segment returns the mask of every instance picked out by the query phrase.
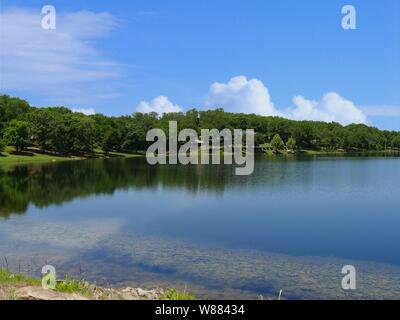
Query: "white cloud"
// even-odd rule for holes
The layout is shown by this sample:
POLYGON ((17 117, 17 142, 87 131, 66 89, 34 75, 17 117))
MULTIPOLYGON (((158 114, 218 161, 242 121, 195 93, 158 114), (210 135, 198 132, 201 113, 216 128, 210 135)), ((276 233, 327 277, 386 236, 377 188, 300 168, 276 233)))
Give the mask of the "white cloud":
POLYGON ((73 108, 72 110, 71 108, 72 112, 78 113, 82 113, 86 115, 92 115, 96 114, 96 113, 95 109, 91 108, 84 109, 86 108, 81 109, 77 109, 73 108))
POLYGON ((206 103, 206 107, 216 107, 223 108, 224 110, 229 112, 252 113, 263 115, 277 115, 279 114, 271 100, 268 88, 259 80, 255 79, 248 80, 245 76, 238 76, 233 78, 227 83, 215 83, 210 87, 210 91, 206 103))
POLYGON ((206 103, 206 107, 210 108, 221 107, 230 112, 252 113, 269 116, 278 116, 298 120, 310 120, 330 122, 337 122, 346 125, 352 123, 367 123, 367 116, 354 103, 342 97, 336 93, 328 93, 324 95, 320 101, 313 101, 305 99, 303 96, 297 96, 293 98, 294 107, 284 111, 276 109, 271 99, 268 88, 259 80, 255 79, 248 80, 245 76, 238 76, 233 78, 227 83, 214 83, 211 87, 206 103))
POLYGON ((362 123, 367 123, 367 117, 353 102, 342 97, 336 93, 328 93, 323 95, 322 99, 319 101, 313 101, 305 99, 303 96, 296 96, 292 99, 296 107, 291 109, 286 112, 286 116, 291 119, 300 120, 311 120, 329 122, 337 122, 341 124, 346 125, 353 123, 359 124, 362 123))
POLYGON ((146 113, 155 112, 160 115, 164 113, 177 112, 181 112, 182 110, 181 106, 175 105, 170 101, 168 97, 164 96, 159 96, 150 101, 141 101, 137 107, 136 110, 139 112, 146 113))
POLYGON ((118 63, 104 59, 101 53, 95 46, 95 39, 109 35, 118 25, 117 19, 107 13, 95 13, 87 11, 68 13, 57 12, 57 30, 44 30, 41 26, 42 16, 40 10, 14 8, 4 10, 0 13, 2 46, 0 52, 1 66, 0 66, 2 90, 15 90, 24 91, 60 100, 82 96, 90 98, 98 93, 105 94, 111 94, 109 87, 104 83, 119 76, 118 63))

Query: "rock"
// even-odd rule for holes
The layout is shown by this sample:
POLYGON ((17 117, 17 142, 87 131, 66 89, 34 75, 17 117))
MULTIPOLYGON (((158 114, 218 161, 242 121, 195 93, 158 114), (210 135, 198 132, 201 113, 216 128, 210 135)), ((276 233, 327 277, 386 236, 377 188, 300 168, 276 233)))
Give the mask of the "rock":
POLYGON ((27 300, 90 300, 78 294, 71 294, 58 292, 47 289, 44 289, 40 287, 24 287, 19 289, 15 291, 16 296, 20 299, 27 300))
MULTIPOLYGON (((156 300, 164 298, 164 292, 162 289, 146 290, 139 288, 128 287, 123 289, 118 289, 99 287, 93 285, 87 284, 86 288, 91 294, 91 300, 156 300)), ((90 300, 87 298, 77 294, 71 294, 63 293, 41 288, 42 287, 25 287, 18 289, 15 293, 19 299, 30 300, 90 300)))
POLYGON ((149 290, 144 290, 140 288, 134 288, 128 287, 126 288, 121 290, 121 295, 124 300, 138 300, 142 299, 155 300, 160 299, 163 295, 163 290, 159 289, 149 290))
POLYGON ((130 288, 129 287, 121 290, 121 296, 123 300, 139 300, 139 297, 136 291, 132 288, 130 288))

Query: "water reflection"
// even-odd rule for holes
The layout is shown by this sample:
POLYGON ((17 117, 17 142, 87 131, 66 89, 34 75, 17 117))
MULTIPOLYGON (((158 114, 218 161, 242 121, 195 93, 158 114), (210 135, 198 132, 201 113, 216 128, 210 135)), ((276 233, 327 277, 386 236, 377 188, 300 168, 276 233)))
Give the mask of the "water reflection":
POLYGON ((206 166, 188 167, 167 166, 163 167, 151 167, 142 159, 116 159, 114 160, 100 160, 58 163, 38 165, 19 166, 5 170, 0 169, 0 217, 7 217, 13 213, 21 214, 27 211, 29 203, 41 208, 66 202, 78 197, 83 198, 93 195, 112 194, 117 190, 122 189, 134 188, 138 190, 145 189, 155 190, 159 185, 168 188, 183 188, 187 191, 194 193, 207 190, 214 192, 222 192, 227 185, 234 182, 228 180, 233 176, 224 174, 232 168, 220 166, 212 168, 206 166))
MULTIPOLYGON (((215 166, 160 166, 150 167, 143 158, 128 159, 97 160, 18 166, 5 169, 0 166, 0 217, 6 218, 11 214, 21 214, 26 212, 30 204, 40 208, 44 208, 50 205, 59 205, 77 198, 83 198, 95 195, 112 195, 115 191, 132 189, 139 190, 156 190, 160 187, 173 190, 179 189, 191 194, 208 193, 215 195, 223 195, 225 190, 237 189, 241 190, 252 189, 262 186, 273 192, 278 191, 299 190, 316 192, 315 182, 324 183, 329 181, 329 188, 349 187, 349 180, 354 178, 360 183, 371 184, 371 174, 379 179, 379 175, 373 175, 374 171, 379 170, 382 166, 373 169, 365 174, 365 159, 361 158, 345 158, 341 161, 333 161, 329 158, 325 158, 326 165, 314 166, 312 157, 281 159, 267 159, 260 157, 256 163, 255 173, 250 176, 234 176, 234 167, 225 165, 215 166), (363 164, 361 171, 357 167, 361 160, 363 164)), ((392 162, 386 162, 387 171, 394 170, 393 173, 397 175, 399 158, 390 158, 397 160, 392 162)), ((389 192, 392 186, 398 187, 396 175, 385 181, 389 192)), ((375 166, 374 158, 365 158, 372 160, 370 165, 375 166)), ((325 187, 320 183, 317 187, 325 187)), ((348 192, 357 192, 355 189, 348 192)))

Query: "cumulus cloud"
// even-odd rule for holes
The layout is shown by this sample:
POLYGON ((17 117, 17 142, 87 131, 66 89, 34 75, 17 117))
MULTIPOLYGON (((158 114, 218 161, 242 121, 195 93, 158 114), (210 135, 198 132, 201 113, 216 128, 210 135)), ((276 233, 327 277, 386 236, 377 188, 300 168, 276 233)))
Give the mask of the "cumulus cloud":
MULTIPOLYGON (((367 124, 367 117, 365 113, 351 101, 333 92, 324 94, 320 101, 309 100, 300 95, 293 98, 293 102, 294 106, 285 110, 280 110, 275 107, 271 99, 268 88, 260 80, 254 79, 247 79, 244 75, 231 78, 227 83, 221 83, 217 82, 211 85, 210 90, 205 105, 206 108, 222 108, 228 112, 233 112, 250 114, 251 113, 268 116, 279 116, 295 120, 310 120, 328 122, 337 122, 343 125, 347 125, 352 123, 359 124, 367 124)), ((137 106, 137 111, 146 113, 155 112, 159 114, 171 112, 178 112, 183 111, 181 107, 172 103, 166 96, 160 96, 149 102, 143 101, 137 106)))
POLYGON ((226 111, 230 112, 253 113, 263 115, 277 115, 279 114, 271 100, 268 88, 259 80, 253 79, 248 80, 245 76, 238 76, 233 78, 227 83, 217 83, 212 84, 206 103, 206 107, 217 107, 222 108, 226 111))
POLYGON ((84 109, 86 108, 81 109, 77 109, 73 108, 72 110, 71 108, 72 112, 77 113, 82 113, 86 115, 92 115, 96 114, 96 113, 95 109, 91 108, 84 109))
POLYGON ((119 76, 118 64, 104 58, 102 54, 95 46, 96 40, 101 37, 105 37, 118 27, 118 20, 108 13, 96 13, 88 11, 82 11, 70 13, 57 12, 57 23, 56 30, 44 30, 41 26, 42 16, 40 10, 24 9, 4 9, 0 14, 2 48, 0 52, 1 65, 0 70, 2 76, 1 85, 2 90, 22 90, 36 94, 40 94, 60 100, 65 97, 73 97, 79 95, 85 95, 89 98, 99 93, 110 93, 106 81, 119 76), (83 85, 90 83, 92 87, 83 85))
POLYGON ((231 79, 226 83, 215 83, 211 86, 206 103, 206 107, 220 107, 230 112, 252 113, 269 116, 278 116, 298 120, 311 120, 329 122, 337 122, 346 125, 352 123, 367 123, 367 118, 361 109, 356 106, 353 102, 342 97, 336 93, 328 93, 324 95, 320 101, 307 100, 302 96, 295 96, 293 99, 294 107, 284 110, 278 110, 274 105, 271 99, 268 88, 259 80, 255 79, 248 79, 244 76, 238 76, 231 79))
POLYGON ((182 108, 178 105, 173 104, 169 99, 168 97, 164 96, 159 96, 150 101, 141 101, 137 107, 136 110, 139 112, 146 113, 155 112, 160 115, 164 113, 178 112, 182 112, 182 108))
POLYGON ((303 96, 296 96, 293 98, 293 102, 296 107, 291 109, 286 112, 286 116, 291 119, 300 120, 311 120, 329 122, 337 122, 341 124, 346 125, 353 123, 358 124, 363 123, 363 124, 367 123, 367 117, 353 102, 342 97, 336 93, 328 93, 323 95, 322 99, 319 101, 306 100, 303 96))

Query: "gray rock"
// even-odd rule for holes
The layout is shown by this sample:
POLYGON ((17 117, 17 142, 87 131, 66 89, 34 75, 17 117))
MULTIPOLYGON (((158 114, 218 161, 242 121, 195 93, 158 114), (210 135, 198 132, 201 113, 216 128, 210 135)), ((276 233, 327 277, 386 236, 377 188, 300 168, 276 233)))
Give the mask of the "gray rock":
POLYGON ((39 287, 24 287, 19 289, 15 291, 16 296, 20 299, 29 300, 88 300, 87 298, 77 294, 71 294, 58 292, 46 289, 39 287))

